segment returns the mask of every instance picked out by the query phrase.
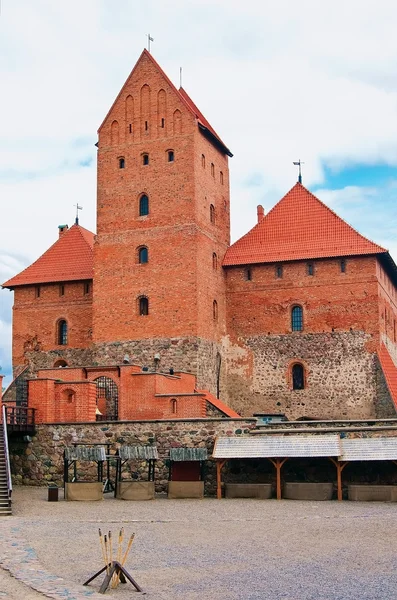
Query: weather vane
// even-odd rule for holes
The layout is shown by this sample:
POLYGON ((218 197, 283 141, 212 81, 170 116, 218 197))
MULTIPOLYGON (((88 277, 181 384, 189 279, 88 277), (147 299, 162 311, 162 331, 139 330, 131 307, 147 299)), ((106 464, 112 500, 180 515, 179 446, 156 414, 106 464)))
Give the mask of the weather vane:
POLYGON ((306 163, 302 162, 300 159, 297 161, 293 161, 293 163, 295 166, 299 166, 299 171, 298 182, 302 184, 302 178, 301 165, 306 163))
POLYGON ((78 211, 83 209, 84 208, 77 203, 78 204, 74 205, 76 208, 76 215, 75 224, 78 225, 79 223, 79 213, 78 211))
POLYGON ((150 43, 154 41, 154 38, 151 37, 150 33, 147 34, 148 42, 148 50, 150 53, 150 43))

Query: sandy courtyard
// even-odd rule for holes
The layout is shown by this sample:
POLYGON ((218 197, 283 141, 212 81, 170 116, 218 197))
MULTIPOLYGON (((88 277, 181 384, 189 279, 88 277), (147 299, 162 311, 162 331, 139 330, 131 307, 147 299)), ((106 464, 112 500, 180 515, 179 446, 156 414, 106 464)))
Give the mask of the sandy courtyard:
MULTIPOLYGON (((206 499, 202 501, 159 499, 147 502, 129 502, 114 500, 110 495, 102 502, 83 503, 69 502, 47 503, 47 489, 16 487, 14 491, 13 516, 0 519, 0 559, 9 533, 16 530, 34 551, 41 566, 55 576, 61 577, 76 588, 102 565, 98 534, 99 526, 104 533, 111 529, 115 536, 122 525, 127 535, 135 531, 136 537, 127 566, 133 576, 147 593, 146 597, 166 600, 260 600, 264 599, 307 600, 397 599, 397 513, 395 504, 373 503, 271 501, 206 499)), ((33 600, 44 597, 30 590, 0 569, 0 599, 33 600)), ((107 597, 126 599, 141 596, 128 584, 106 594, 107 597)), ((98 584, 86 588, 80 587, 82 598, 86 590, 98 591, 98 584)), ((68 600, 79 597, 69 593, 68 600)))

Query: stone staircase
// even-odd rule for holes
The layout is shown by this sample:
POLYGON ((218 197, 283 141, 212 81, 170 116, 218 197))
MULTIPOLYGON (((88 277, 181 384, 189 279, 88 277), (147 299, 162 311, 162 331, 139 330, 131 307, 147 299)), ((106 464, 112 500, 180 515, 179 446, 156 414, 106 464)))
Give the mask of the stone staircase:
POLYGON ((10 496, 11 490, 9 490, 8 483, 7 473, 5 436, 4 427, 0 422, 0 516, 12 514, 11 507, 11 503, 10 496))

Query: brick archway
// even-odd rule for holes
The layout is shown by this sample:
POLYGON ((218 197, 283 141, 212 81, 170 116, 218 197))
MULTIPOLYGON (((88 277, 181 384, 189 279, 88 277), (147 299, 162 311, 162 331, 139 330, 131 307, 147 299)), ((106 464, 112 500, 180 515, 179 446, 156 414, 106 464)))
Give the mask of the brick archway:
POLYGON ((96 396, 97 406, 101 414, 98 420, 105 420, 118 421, 118 386, 111 377, 101 376, 94 380, 96 384, 96 396))

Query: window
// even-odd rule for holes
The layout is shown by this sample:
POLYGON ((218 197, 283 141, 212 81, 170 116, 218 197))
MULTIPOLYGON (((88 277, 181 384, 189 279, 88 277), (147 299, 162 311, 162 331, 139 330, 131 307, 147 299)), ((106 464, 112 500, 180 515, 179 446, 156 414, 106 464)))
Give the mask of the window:
POLYGON ((216 300, 214 300, 213 303, 213 319, 216 320, 218 319, 218 305, 216 300))
POLYGON ((214 252, 212 256, 212 265, 214 270, 216 270, 218 267, 218 261, 217 254, 214 252))
POLYGON ((85 282, 84 285, 84 295, 86 295, 90 293, 90 284, 89 282, 85 282))
POLYGON ((59 294, 60 296, 64 296, 65 292, 65 287, 62 283, 59 287, 59 294))
POLYGON ((340 264, 340 269, 341 273, 345 273, 346 271, 346 261, 345 259, 341 259, 340 264))
POLYGON ((250 268, 249 268, 245 270, 245 278, 247 281, 251 281, 252 279, 252 272, 250 268))
POLYGON ((146 153, 142 155, 143 166, 144 165, 149 165, 149 154, 146 153))
POLYGON ((145 131, 149 130, 148 129, 148 122, 149 121, 145 120, 145 131))
POLYGON ((205 168, 205 156, 203 153, 201 156, 201 163, 203 168, 205 168))
POLYGON ((314 275, 314 263, 310 262, 308 262, 307 265, 307 275, 312 276, 314 275))
POLYGON ((223 173, 224 172, 220 171, 220 182, 223 186, 224 181, 223 178, 223 173))
POLYGON ((63 368, 68 366, 68 363, 64 360, 60 359, 56 361, 55 362, 53 366, 55 367, 53 368, 63 368))
POLYGON ((177 399, 173 398, 172 400, 171 398, 171 406, 172 412, 173 414, 177 414, 177 399))
POLYGON ((214 224, 215 224, 215 208, 213 204, 211 204, 210 207, 210 222, 214 224))
POLYGON ((148 298, 144 297, 140 297, 139 300, 139 315, 142 316, 147 316, 149 313, 149 303, 148 298))
POLYGON ((63 319, 58 322, 57 335, 57 343, 60 345, 67 345, 68 341, 68 328, 66 320, 63 319))
POLYGON ((138 258, 139 264, 149 263, 148 262, 148 248, 146 247, 142 247, 138 249, 138 258))
POLYGON ((215 177, 215 170, 214 165, 215 164, 211 163, 211 176, 214 177, 215 177))
POLYGON ((174 162, 174 152, 173 150, 169 150, 168 153, 168 162, 174 162))
POLYGON ((41 289, 40 286, 36 286, 35 289, 35 297, 38 298, 39 298, 41 293, 41 289))
POLYGON ((165 120, 163 117, 161 120, 161 128, 164 128, 165 126, 165 120))
POLYGON ((125 159, 123 158, 119 158, 119 167, 120 169, 124 169, 125 167, 125 159))
POLYGON ((132 131, 132 124, 129 124, 129 132, 131 135, 132 131))
POLYGON ((282 278, 283 276, 283 267, 281 265, 277 265, 276 268, 276 278, 282 278))
POLYGON ((293 390, 301 390, 305 388, 305 376, 304 369, 303 365, 299 363, 295 363, 292 367, 292 386, 293 390))
POLYGON ((145 194, 140 197, 139 204, 139 216, 144 216, 149 214, 149 200, 148 196, 145 194))
POLYGON ((293 306, 291 313, 291 325, 292 331, 302 331, 303 329, 303 312, 302 307, 297 305, 298 306, 293 306))

